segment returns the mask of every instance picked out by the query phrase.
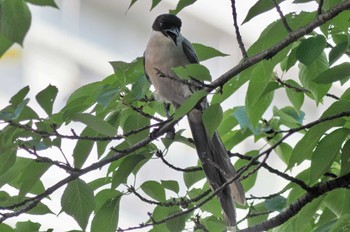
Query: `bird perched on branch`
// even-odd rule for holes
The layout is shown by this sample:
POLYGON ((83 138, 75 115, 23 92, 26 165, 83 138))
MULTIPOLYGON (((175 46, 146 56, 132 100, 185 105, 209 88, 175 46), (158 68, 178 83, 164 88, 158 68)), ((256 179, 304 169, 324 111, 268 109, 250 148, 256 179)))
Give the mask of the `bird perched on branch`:
MULTIPOLYGON (((177 16, 170 14, 162 14, 156 18, 152 26, 153 29, 144 54, 144 66, 146 75, 155 88, 157 98, 167 103, 171 103, 176 108, 180 107, 183 102, 196 90, 193 86, 177 80, 178 78, 171 68, 181 66, 185 66, 192 63, 199 63, 197 56, 191 44, 180 32, 182 22, 177 16)), ((205 99, 187 114, 188 119, 197 152, 207 179, 213 191, 217 189, 235 176, 236 172, 231 162, 227 152, 216 131, 211 138, 207 131, 202 120, 203 112, 208 105, 205 99)), ((235 180, 216 195, 221 205, 228 230, 234 231, 236 220, 236 215, 234 201, 240 204, 245 204, 245 197, 243 188, 239 180, 235 180)))

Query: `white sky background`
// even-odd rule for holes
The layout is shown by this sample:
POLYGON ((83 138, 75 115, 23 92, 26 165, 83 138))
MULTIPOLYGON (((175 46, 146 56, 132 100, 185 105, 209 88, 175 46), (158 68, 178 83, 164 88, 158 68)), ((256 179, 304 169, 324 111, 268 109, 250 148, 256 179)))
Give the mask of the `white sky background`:
MULTIPOLYGON (((119 60, 130 61, 143 54, 151 29, 152 22, 156 16, 176 7, 173 0, 162 1, 153 11, 149 12, 151 1, 140 0, 127 12, 129 1, 125 0, 74 0, 64 1, 56 1, 61 10, 45 7, 31 7, 32 13, 32 26, 25 40, 23 49, 18 46, 13 46, 9 53, 0 60, 0 108, 6 107, 11 96, 25 86, 30 84, 30 105, 38 108, 34 96, 49 84, 57 86, 59 91, 54 110, 60 110, 70 94, 80 86, 102 79, 113 72, 108 61, 119 60)), ((204 63, 210 70, 214 79, 231 68, 239 62, 241 55, 235 40, 230 0, 222 1, 198 0, 195 4, 180 12, 179 16, 183 22, 182 33, 192 42, 200 43, 214 47, 232 56, 224 58, 218 58, 204 63)), ((121 203, 120 227, 124 228, 129 226, 136 225, 147 219, 146 211, 152 211, 136 198, 124 197, 121 203)), ((260 32, 279 15, 273 10, 241 26, 241 33, 247 48, 257 39, 260 32)), ((73 220, 63 213, 57 217, 52 215, 46 217, 20 216, 21 220, 29 219, 43 223, 43 228, 54 228, 56 232, 80 227, 73 220)), ((171 179, 175 176, 182 177, 178 174, 173 172, 156 160, 147 166, 142 173, 142 178, 138 182, 143 179, 171 179)), ((268 179, 260 176, 256 187, 250 193, 260 195, 274 193, 282 188, 279 180, 268 179)), ((189 150, 183 146, 178 146, 177 153, 192 153, 188 156, 179 157, 171 153, 167 157, 169 161, 180 167, 184 167, 195 164, 196 156, 194 150, 189 150)), ((257 1, 253 0, 237 1, 238 22, 242 22, 249 8, 257 1)), ((245 92, 243 88, 236 93, 233 99, 225 103, 226 108, 244 104, 245 92)), ((289 12, 316 8, 314 4, 300 4, 297 9, 288 2, 281 4, 283 12, 289 12)), ((45 186, 49 187, 62 177, 53 170, 45 177, 45 186)), ((62 189, 50 197, 59 204, 53 206, 50 201, 46 201, 55 213, 59 213, 62 189)), ((252 149, 252 141, 248 141, 233 150, 244 153, 252 149)), ((67 141, 65 151, 69 155, 75 143, 67 141)), ((94 172, 82 178, 88 180, 102 173, 94 172)), ((12 219, 5 222, 14 225, 18 219, 12 219)), ((312 106, 310 110, 317 114, 316 107, 312 106)), ((278 99, 277 103, 283 104, 284 98, 278 99)), ((187 126, 184 119, 180 127, 187 126)))

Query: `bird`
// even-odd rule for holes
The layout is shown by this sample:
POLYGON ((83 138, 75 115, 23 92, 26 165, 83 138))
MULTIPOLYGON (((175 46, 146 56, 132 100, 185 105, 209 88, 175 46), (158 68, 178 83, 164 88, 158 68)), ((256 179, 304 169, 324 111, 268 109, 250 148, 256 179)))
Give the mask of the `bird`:
MULTIPOLYGON (((144 53, 144 67, 145 75, 154 87, 155 91, 155 98, 168 104, 172 104, 175 109, 179 108, 187 98, 189 98, 193 92, 197 90, 196 85, 192 85, 180 81, 172 69, 176 67, 199 63, 197 55, 192 45, 181 33, 182 20, 174 14, 160 14, 153 22, 151 34, 144 53)), ((236 172, 230 160, 228 153, 223 144, 217 132, 210 136, 203 122, 203 112, 208 106, 207 100, 205 99, 187 114, 188 120, 199 159, 209 184, 214 191, 222 186, 226 182, 235 176, 236 172)), ((228 231, 235 231, 236 219, 235 201, 243 206, 246 200, 243 187, 238 179, 218 192, 216 196, 220 202, 224 218, 228 231)))

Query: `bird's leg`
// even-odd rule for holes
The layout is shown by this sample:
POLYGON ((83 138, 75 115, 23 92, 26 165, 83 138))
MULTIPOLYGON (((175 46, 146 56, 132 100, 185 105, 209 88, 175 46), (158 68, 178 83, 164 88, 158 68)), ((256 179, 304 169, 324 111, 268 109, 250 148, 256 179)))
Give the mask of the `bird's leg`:
MULTIPOLYGON (((173 127, 171 127, 167 133, 166 136, 166 138, 171 139, 173 140, 175 137, 175 128, 173 127)), ((172 117, 170 113, 170 105, 171 107, 170 103, 164 103, 164 108, 167 118, 170 119, 172 117)))

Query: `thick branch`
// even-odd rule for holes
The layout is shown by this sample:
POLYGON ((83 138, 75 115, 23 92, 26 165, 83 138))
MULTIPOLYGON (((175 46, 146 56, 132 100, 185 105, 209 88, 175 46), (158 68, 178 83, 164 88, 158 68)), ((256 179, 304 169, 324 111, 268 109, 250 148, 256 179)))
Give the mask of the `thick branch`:
POLYGON ((296 201, 290 205, 278 215, 268 220, 261 223, 245 229, 238 231, 243 232, 251 232, 266 231, 270 229, 278 226, 282 224, 292 217, 296 215, 303 207, 317 198, 322 195, 337 188, 341 188, 345 187, 350 184, 350 174, 322 183, 312 188, 312 191, 307 193, 296 201))

